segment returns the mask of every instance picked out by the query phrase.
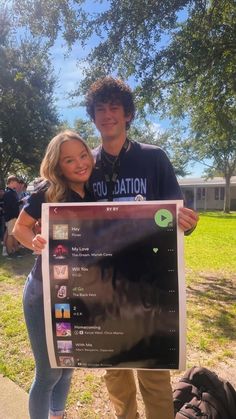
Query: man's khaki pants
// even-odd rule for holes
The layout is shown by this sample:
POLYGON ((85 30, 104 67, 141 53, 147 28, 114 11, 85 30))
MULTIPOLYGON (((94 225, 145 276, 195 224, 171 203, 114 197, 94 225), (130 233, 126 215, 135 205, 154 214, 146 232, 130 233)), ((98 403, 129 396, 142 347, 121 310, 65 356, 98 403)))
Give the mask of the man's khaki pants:
MULTIPOLYGON (((170 375, 169 371, 138 370, 137 373, 140 389, 145 406, 146 418, 149 419, 174 419, 174 415, 172 391, 170 380, 170 375)), ((121 419, 134 419, 138 417, 137 412, 136 387, 133 370, 120 370, 108 370, 104 377, 110 398, 114 406, 117 417, 121 419)))

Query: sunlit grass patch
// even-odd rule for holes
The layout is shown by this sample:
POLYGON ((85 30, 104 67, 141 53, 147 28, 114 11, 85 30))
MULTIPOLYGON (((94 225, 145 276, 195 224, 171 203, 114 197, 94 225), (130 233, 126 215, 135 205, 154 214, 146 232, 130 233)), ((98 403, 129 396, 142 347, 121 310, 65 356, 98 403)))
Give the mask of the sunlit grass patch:
POLYGON ((0 372, 19 384, 25 389, 28 390, 33 376, 34 363, 32 358, 25 324, 23 316, 22 305, 22 298, 20 293, 18 296, 9 294, 0 294, 0 301, 1 307, 4 307, 1 314, 0 331, 1 338, 0 343, 0 372))
POLYGON ((212 213, 201 213, 198 225, 195 231, 189 236, 185 236, 185 248, 186 266, 196 271, 215 271, 217 270, 229 273, 236 273, 236 212, 227 215, 217 212, 212 213))
MULTIPOLYGON (((99 408, 96 407, 96 400, 101 399, 102 395, 102 381, 101 377, 95 374, 93 370, 89 370, 77 369, 74 374, 71 388, 68 399, 68 405, 70 406, 74 405, 79 413, 79 418, 84 419, 100 419, 101 416, 99 412, 99 408)), ((106 401, 104 399, 104 404, 106 401)))

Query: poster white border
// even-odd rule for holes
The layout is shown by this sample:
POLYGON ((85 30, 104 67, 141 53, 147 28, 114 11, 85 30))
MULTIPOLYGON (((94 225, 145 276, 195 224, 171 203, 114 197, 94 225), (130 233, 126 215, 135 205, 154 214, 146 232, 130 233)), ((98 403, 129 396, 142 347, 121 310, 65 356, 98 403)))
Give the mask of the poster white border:
POLYGON ((179 208, 183 207, 183 200, 156 200, 154 201, 109 201, 99 202, 57 203, 46 203, 42 204, 42 235, 47 241, 45 248, 42 252, 42 266, 43 286, 44 306, 45 324, 48 353, 50 363, 53 368, 58 368, 55 355, 53 339, 52 320, 52 310, 50 294, 49 258, 49 207, 73 206, 71 207, 80 206, 113 206, 148 205, 176 205, 177 240, 177 253, 178 275, 179 311, 179 366, 178 370, 184 370, 186 367, 186 290, 185 279, 184 256, 184 233, 178 225, 178 212, 179 208))

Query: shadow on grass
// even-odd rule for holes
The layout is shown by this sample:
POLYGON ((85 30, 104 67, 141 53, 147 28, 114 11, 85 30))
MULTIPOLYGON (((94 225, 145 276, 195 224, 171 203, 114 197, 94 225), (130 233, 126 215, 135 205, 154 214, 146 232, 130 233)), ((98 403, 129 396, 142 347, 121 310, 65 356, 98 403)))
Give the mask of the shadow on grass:
POLYGON ((196 308, 199 304, 198 320, 203 324, 205 330, 213 331, 214 328, 217 334, 216 338, 225 337, 236 341, 236 330, 235 313, 236 295, 235 291, 236 279, 236 275, 230 279, 219 278, 211 275, 205 275, 200 275, 202 282, 198 284, 189 286, 187 290, 188 295, 192 301, 191 304, 195 304, 196 308))

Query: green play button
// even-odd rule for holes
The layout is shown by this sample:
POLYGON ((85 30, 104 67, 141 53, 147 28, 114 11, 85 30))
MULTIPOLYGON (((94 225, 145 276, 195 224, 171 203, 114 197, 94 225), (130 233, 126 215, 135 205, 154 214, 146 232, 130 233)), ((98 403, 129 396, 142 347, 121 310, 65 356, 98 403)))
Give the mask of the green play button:
POLYGON ((163 228, 172 226, 173 224, 173 216, 171 212, 165 209, 161 209, 157 211, 155 215, 155 222, 159 227, 163 227, 163 228))

